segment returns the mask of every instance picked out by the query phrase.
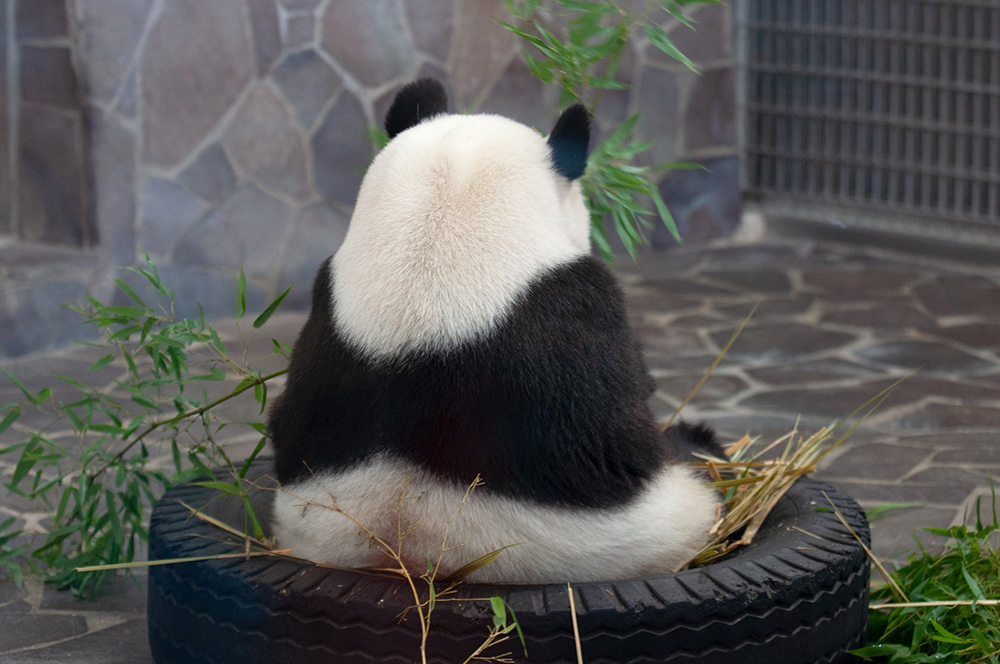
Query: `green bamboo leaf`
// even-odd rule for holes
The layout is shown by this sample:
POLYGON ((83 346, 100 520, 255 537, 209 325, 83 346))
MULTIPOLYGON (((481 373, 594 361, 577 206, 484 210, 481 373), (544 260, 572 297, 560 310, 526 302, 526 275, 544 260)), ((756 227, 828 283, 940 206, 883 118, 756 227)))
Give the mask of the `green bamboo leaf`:
POLYGON ((89 391, 89 387, 80 381, 72 378, 60 375, 53 375, 52 377, 69 384, 73 385, 83 391, 89 391))
POLYGON ((90 426, 90 430, 101 433, 120 434, 124 433, 125 429, 119 425, 94 424, 90 426))
POLYGON ((525 51, 522 54, 531 72, 538 78, 545 83, 552 83, 554 80, 554 75, 551 68, 554 63, 550 60, 540 61, 535 58, 525 51))
POLYGON ((212 367, 207 374, 203 374, 189 377, 187 380, 188 382, 195 381, 220 381, 225 379, 226 375, 224 370, 219 367, 212 367))
POLYGON ((251 454, 247 459, 238 475, 240 479, 243 479, 246 475, 253 462, 266 445, 268 439, 266 436, 261 438, 259 442, 251 454))
POLYGON ((626 89, 630 86, 626 84, 609 78, 591 77, 586 80, 589 86, 604 89, 626 89))
POLYGON ((139 378, 139 374, 138 369, 134 360, 129 352, 123 348, 122 353, 128 368, 130 374, 137 379, 139 378))
POLYGON ((147 397, 139 393, 132 394, 131 401, 146 408, 155 410, 157 408, 156 404, 147 397))
POLYGON ((662 3, 663 9, 688 28, 694 30, 695 27, 692 21, 683 13, 682 9, 683 5, 673 0, 668 0, 662 3))
POLYGON ((500 24, 503 28, 528 41, 541 49, 548 48, 543 40, 520 29, 508 23, 500 21, 500 24))
POLYGON ((273 353, 280 356, 289 357, 293 349, 290 345, 280 342, 277 340, 272 338, 274 348, 273 353))
POLYGON ((106 306, 104 310, 119 317, 131 318, 137 318, 145 316, 149 313, 149 309, 145 307, 123 306, 106 306))
POLYGON ((885 643, 861 648, 850 651, 850 654, 860 657, 866 658, 892 656, 899 655, 908 655, 911 651, 902 645, 885 643))
POLYGON ((131 299, 144 308, 146 308, 146 304, 133 289, 132 287, 121 279, 115 278, 114 280, 118 287, 123 292, 131 299))
POLYGON ((987 657, 991 664, 997 664, 998 660, 996 655, 1000 654, 1000 650, 996 650, 992 645, 987 637, 979 630, 970 626, 970 633, 983 653, 987 653, 987 657))
POLYGON ((260 391, 260 395, 258 400, 260 404, 260 414, 263 414, 266 406, 267 400, 267 383, 261 383, 255 387, 255 397, 258 387, 260 391))
POLYGON ((76 431, 82 431, 86 428, 84 423, 74 411, 70 408, 64 407, 62 411, 76 431))
POLYGON ((51 388, 45 387, 38 392, 33 399, 33 403, 36 405, 40 405, 50 399, 52 395, 52 391, 51 388))
POLYGON ((674 45, 661 27, 655 24, 647 24, 644 30, 651 43, 658 49, 667 55, 682 63, 692 71, 698 73, 697 69, 693 62, 688 58, 674 45))
POLYGON ((37 463, 37 459, 26 449, 22 456, 15 467, 9 486, 16 489, 20 483, 37 463))
POLYGON ((140 344, 144 343, 150 332, 152 328, 155 324, 157 319, 156 317, 148 317, 141 329, 140 336, 140 344))
POLYGON ((901 502, 897 503, 886 503, 878 505, 864 511, 869 520, 873 520, 889 512, 923 506, 923 503, 915 502, 901 502))
POLYGON ((246 298, 247 284, 243 266, 241 265, 240 271, 237 280, 238 291, 237 296, 237 319, 242 318, 246 311, 246 298))
POLYGON ((114 359, 114 354, 107 354, 96 361, 86 370, 91 371, 95 371, 100 369, 106 366, 111 363, 114 359))
POLYGON ((613 5, 599 2, 592 2, 580 0, 559 0, 559 5, 565 8, 594 13, 597 14, 607 14, 617 11, 613 5))
POLYGON ((653 187, 648 191, 649 195, 657 209, 660 219, 678 244, 682 243, 676 224, 672 215, 666 206, 657 188, 653 187))
POLYGON ((6 431, 21 415, 21 409, 19 405, 13 405, 0 422, 0 434, 6 431))
POLYGON ((180 452, 176 440, 171 440, 171 449, 173 462, 177 473, 180 473, 182 470, 182 462, 180 452))
POLYGON ((656 164, 650 168, 657 171, 662 170, 702 170, 708 172, 708 168, 702 164, 696 162, 678 161, 673 162, 664 162, 656 164))
POLYGON ((254 511, 247 495, 243 494, 243 499, 245 511, 251 522, 253 535, 259 540, 263 538, 265 534, 254 511))
POLYGON ((291 285, 275 299, 253 322, 253 328, 257 329, 264 325, 272 316, 280 306, 282 302, 291 290, 291 285))
POLYGON ((604 227, 603 219, 599 217, 597 221, 591 223, 591 238, 602 254, 605 259, 609 261, 613 261, 613 251, 607 238, 606 231, 604 227))
POLYGON ((931 626, 938 632, 937 636, 932 635, 931 638, 937 641, 955 644, 966 644, 968 640, 959 637, 946 629, 938 622, 932 619, 930 622, 931 626))
POLYGON ((32 404, 35 404, 35 397, 31 394, 23 383, 13 374, 7 370, 3 370, 8 379, 17 387, 32 404))
POLYGON ((205 481, 201 482, 193 482, 192 485, 218 490, 228 495, 235 495, 240 493, 239 487, 231 483, 216 481, 205 481))
POLYGON ((495 627, 500 628, 505 627, 507 621, 505 604, 501 598, 496 596, 490 598, 490 602, 493 613, 493 622, 495 627))
POLYGON ((961 571, 965 581, 971 591, 977 600, 985 600, 986 598, 980 585, 970 573, 967 568, 963 566, 961 571))

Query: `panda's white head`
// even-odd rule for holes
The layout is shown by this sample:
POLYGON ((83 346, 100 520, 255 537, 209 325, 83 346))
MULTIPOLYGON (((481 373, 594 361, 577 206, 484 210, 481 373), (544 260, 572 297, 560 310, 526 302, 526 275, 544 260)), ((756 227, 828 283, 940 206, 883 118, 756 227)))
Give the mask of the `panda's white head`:
POLYGON ((438 82, 425 78, 401 89, 387 114, 386 128, 391 140, 372 162, 363 180, 346 239, 333 260, 334 312, 337 329, 351 344, 372 358, 385 359, 420 350, 444 351, 489 334, 531 284, 548 271, 589 254, 589 214, 578 182, 586 166, 589 138, 589 118, 583 106, 573 106, 564 112, 547 139, 521 123, 495 115, 448 115, 445 91, 438 82))

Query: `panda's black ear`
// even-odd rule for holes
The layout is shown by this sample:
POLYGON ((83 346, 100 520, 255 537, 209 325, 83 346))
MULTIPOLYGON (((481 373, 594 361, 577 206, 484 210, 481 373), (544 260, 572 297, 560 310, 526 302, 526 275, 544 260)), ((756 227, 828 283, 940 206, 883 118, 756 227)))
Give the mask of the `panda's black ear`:
POLYGON ((548 138, 555 170, 561 175, 570 180, 575 180, 581 177, 585 170, 588 158, 590 137, 590 120, 589 113, 583 105, 575 104, 564 111, 556 123, 548 138))
POLYGON ((385 129, 390 139, 430 117, 447 112, 447 94, 441 83, 431 78, 423 78, 406 85, 397 93, 387 113, 385 120, 385 129))

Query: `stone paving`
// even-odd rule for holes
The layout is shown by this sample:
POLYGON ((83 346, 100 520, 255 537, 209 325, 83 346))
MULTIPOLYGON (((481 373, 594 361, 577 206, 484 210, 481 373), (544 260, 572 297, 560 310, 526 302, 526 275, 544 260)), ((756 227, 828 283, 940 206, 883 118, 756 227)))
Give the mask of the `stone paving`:
MULTIPOLYGON (((706 369, 740 321, 759 303, 756 314, 730 353, 685 412, 688 419, 707 419, 730 441, 746 433, 774 438, 789 431, 800 416, 800 429, 808 432, 846 414, 900 377, 916 372, 894 391, 879 410, 825 465, 820 473, 869 507, 897 501, 915 505, 889 512, 873 521, 874 550, 889 562, 903 560, 917 528, 958 524, 977 497, 989 495, 990 476, 1000 476, 1000 269, 833 244, 802 241, 692 247, 647 255, 638 266, 620 265, 633 320, 641 334, 659 388, 652 405, 660 418, 669 416, 706 369)), ((150 661, 145 636, 143 582, 123 581, 95 603, 81 603, 30 578, 20 590, 9 581, 0 583, 0 661, 16 664, 57 661, 110 664, 150 661)), ((5 365, 35 387, 47 382, 43 375, 55 372, 94 379, 84 371, 94 357, 92 348, 31 356, 5 365)), ((267 338, 251 345, 251 355, 270 344, 270 335, 291 343, 302 321, 301 314, 278 316, 269 323, 267 338)), ((20 501, 0 497, 0 517, 20 514, 29 528, 44 529, 44 517, 20 501)), ((122 367, 103 368, 98 379, 111 381, 122 367)), ((13 389, 0 386, 0 402, 15 398, 13 389)), ((0 457, 0 472, 10 473, 10 459, 0 457)), ((233 417, 249 414, 245 406, 234 406, 233 417)))

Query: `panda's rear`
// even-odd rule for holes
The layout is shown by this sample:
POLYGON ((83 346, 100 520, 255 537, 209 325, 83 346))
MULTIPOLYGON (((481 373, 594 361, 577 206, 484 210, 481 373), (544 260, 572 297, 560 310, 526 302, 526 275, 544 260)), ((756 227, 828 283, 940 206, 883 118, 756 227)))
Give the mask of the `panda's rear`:
POLYGON ((396 546, 402 533, 404 557, 422 569, 428 552, 440 550, 445 527, 475 477, 483 480, 451 524, 445 571, 505 546, 516 545, 474 576, 480 581, 582 581, 668 571, 689 559, 704 542, 715 515, 716 496, 685 466, 673 463, 678 453, 658 429, 645 402, 653 388, 636 339, 627 324, 622 295, 606 266, 589 255, 589 216, 577 181, 586 162, 587 116, 579 106, 566 111, 547 140, 525 126, 497 116, 444 116, 443 90, 423 80, 400 92, 386 124, 393 139, 368 170, 343 248, 321 268, 314 285, 312 310, 293 353, 286 394, 271 416, 277 475, 285 489, 275 502, 279 542, 304 557, 344 566, 384 566, 387 560, 370 538, 373 533, 396 546))

